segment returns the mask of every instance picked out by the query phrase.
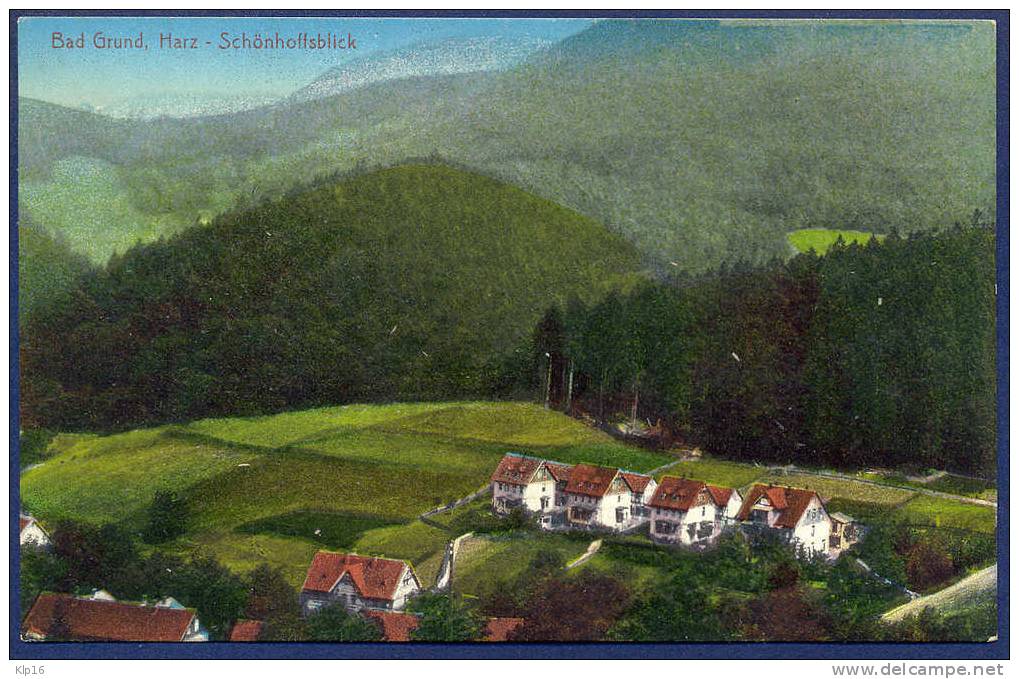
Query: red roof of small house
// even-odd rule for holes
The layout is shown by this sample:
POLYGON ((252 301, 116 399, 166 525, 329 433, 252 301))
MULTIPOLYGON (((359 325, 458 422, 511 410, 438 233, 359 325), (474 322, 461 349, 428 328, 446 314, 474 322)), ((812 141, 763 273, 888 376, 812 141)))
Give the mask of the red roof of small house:
POLYGON ((23 532, 26 528, 34 522, 34 518, 23 516, 25 515, 19 515, 19 522, 20 526, 19 531, 23 532))
POLYGON ((632 472, 622 472, 621 470, 620 474, 630 488, 633 493, 643 493, 652 479, 652 477, 632 472))
POLYGON ((545 464, 551 476, 556 482, 568 480, 569 475, 572 465, 552 462, 546 462, 545 464))
POLYGON ((518 485, 526 485, 543 461, 534 458, 513 454, 505 454, 492 476, 490 481, 518 485))
POLYGON ((667 476, 662 478, 648 506, 683 511, 687 511, 694 505, 700 495, 708 487, 703 482, 691 479, 667 476))
POLYGON ((565 491, 569 493, 573 493, 596 497, 604 497, 618 473, 617 469, 596 466, 585 464, 577 464, 570 471, 565 491))
POLYGON ((395 596, 400 579, 407 565, 404 561, 323 551, 319 551, 314 556, 301 590, 328 593, 344 575, 349 575, 354 585, 363 597, 375 599, 392 600, 395 596))
POLYGON ((377 610, 365 610, 364 614, 379 625, 382 632, 384 641, 393 642, 411 642, 411 633, 420 625, 420 620, 417 616, 407 613, 377 610))
POLYGON ((706 486, 716 505, 723 507, 728 503, 735 489, 709 485, 706 486))
POLYGON ((251 642, 258 641, 264 626, 263 621, 251 620, 237 620, 230 633, 229 641, 234 642, 251 642))
POLYGON ((524 618, 489 618, 485 626, 483 634, 483 641, 490 642, 503 642, 507 641, 510 634, 524 622, 524 618))
POLYGON ((820 500, 815 491, 777 486, 767 486, 760 484, 756 484, 750 490, 742 505, 737 518, 742 521, 748 520, 753 507, 762 497, 766 498, 773 508, 780 512, 774 525, 789 528, 795 527, 811 502, 816 497, 820 500))
POLYGON ((35 601, 22 626, 23 633, 35 635, 44 638, 59 633, 61 637, 76 641, 169 642, 181 642, 195 617, 195 611, 191 609, 175 609, 111 601, 80 598, 67 594, 42 593, 35 601))

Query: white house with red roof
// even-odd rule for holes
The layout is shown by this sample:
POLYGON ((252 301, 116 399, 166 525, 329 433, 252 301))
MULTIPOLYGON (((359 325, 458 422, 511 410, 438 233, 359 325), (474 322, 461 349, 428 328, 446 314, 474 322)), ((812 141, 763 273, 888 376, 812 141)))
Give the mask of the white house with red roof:
POLYGON ((658 486, 652 477, 634 472, 585 464, 571 465, 510 453, 503 457, 492 477, 493 507, 496 512, 505 513, 517 508, 541 515, 541 525, 546 528, 566 525, 617 530, 626 530, 647 521, 649 514, 647 504, 658 486))
POLYGON ((33 641, 53 640, 76 641, 138 642, 175 642, 208 641, 208 633, 200 624, 194 609, 147 605, 117 601, 104 598, 84 597, 48 592, 39 595, 22 624, 22 638, 33 641))
POLYGON ((725 529, 733 524, 741 506, 740 493, 734 489, 709 485, 697 480, 675 477, 663 477, 648 505, 650 512, 650 537, 656 541, 687 546, 703 547, 714 543, 725 529))
POLYGON ((557 480, 549 466, 544 460, 528 456, 510 453, 504 456, 491 478, 493 497, 493 508, 500 513, 507 513, 517 508, 532 512, 544 513, 554 511, 557 480))
POLYGON ((822 500, 815 491, 780 486, 756 484, 749 491, 736 518, 748 529, 773 530, 794 545, 802 549, 808 555, 828 553, 832 522, 822 500))
POLYGON ((35 518, 25 514, 19 514, 20 534, 20 545, 34 544, 39 547, 48 547, 50 544, 50 539, 48 534, 39 524, 35 518))
POLYGON ((406 561, 323 551, 315 554, 303 584, 300 597, 301 609, 306 614, 310 614, 325 606, 338 603, 350 611, 358 611, 364 609, 401 610, 409 598, 420 592, 421 586, 411 566, 406 561))

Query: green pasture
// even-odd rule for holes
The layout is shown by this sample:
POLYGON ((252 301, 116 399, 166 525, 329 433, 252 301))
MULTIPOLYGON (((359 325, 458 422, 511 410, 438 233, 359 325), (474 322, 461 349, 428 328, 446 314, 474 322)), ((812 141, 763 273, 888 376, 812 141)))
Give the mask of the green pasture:
POLYGON ((811 229, 801 229, 787 233, 787 240, 796 251, 803 253, 813 250, 818 254, 823 254, 841 237, 846 244, 855 243, 862 245, 867 244, 874 235, 879 242, 884 240, 886 236, 863 231, 851 230, 811 229))

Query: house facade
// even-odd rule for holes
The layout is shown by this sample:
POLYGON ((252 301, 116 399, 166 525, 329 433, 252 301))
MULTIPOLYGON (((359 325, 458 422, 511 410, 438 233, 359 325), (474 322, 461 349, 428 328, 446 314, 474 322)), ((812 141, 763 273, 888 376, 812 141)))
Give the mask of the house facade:
POLYGON ((693 547, 704 547, 714 543, 725 529, 733 525, 741 505, 740 494, 734 489, 708 485, 700 481, 675 477, 663 477, 648 505, 650 512, 649 534, 652 539, 658 542, 693 547))
POLYGON ((542 527, 549 529, 560 527, 627 530, 647 521, 650 513, 647 504, 655 492, 656 482, 649 476, 618 469, 585 464, 570 465, 514 454, 506 454, 492 476, 493 508, 497 513, 507 513, 517 508, 539 515, 542 527))
POLYGON ((420 592, 421 586, 411 566, 404 561, 331 552, 319 551, 313 558, 301 590, 300 601, 302 612, 307 615, 315 612, 325 606, 339 603, 352 612, 364 609, 387 610, 402 610, 409 598, 420 592))
POLYGON ((50 539, 47 533, 39 524, 34 517, 29 516, 25 514, 19 514, 20 534, 19 545, 33 544, 36 546, 46 548, 50 546, 50 539))
POLYGON ((746 530, 767 530, 775 532, 809 556, 828 553, 830 549, 830 540, 832 529, 832 521, 821 499, 814 491, 779 486, 756 484, 749 490, 737 517, 746 530))
POLYGON ((556 481, 544 460, 522 455, 508 454, 503 457, 491 478, 493 497, 493 507, 497 512, 506 513, 518 508, 531 512, 547 512, 555 509, 556 481))
POLYGON ((177 642, 208 641, 208 634, 201 625, 194 609, 165 607, 113 601, 106 598, 78 597, 68 594, 44 593, 37 598, 22 625, 22 637, 26 640, 106 641, 111 642, 177 642))

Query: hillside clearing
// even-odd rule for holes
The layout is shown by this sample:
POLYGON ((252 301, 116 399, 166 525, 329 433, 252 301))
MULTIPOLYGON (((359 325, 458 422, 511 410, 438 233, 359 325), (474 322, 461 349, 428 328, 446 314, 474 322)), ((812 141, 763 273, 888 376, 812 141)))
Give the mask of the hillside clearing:
MULTIPOLYGON (((569 462, 587 462, 648 471, 671 460, 665 455, 627 446, 562 414, 534 404, 457 402, 343 406, 247 418, 220 418, 105 436, 60 434, 53 439, 43 465, 24 471, 20 482, 24 506, 46 523, 68 518, 98 523, 113 522, 139 530, 156 489, 170 489, 187 498, 190 511, 188 535, 164 547, 177 552, 213 554, 233 570, 244 571, 263 561, 282 568, 291 581, 298 584, 315 549, 343 549, 412 561, 423 580, 434 580, 450 532, 416 519, 420 513, 464 496, 485 485, 498 459, 509 449, 569 462)), ((485 499, 470 508, 484 507, 485 499)))
POLYGON ((801 229, 787 233, 787 239, 790 244, 797 252, 804 253, 812 250, 819 254, 824 254, 840 237, 847 245, 852 243, 866 245, 873 236, 881 243, 887 236, 869 232, 853 230, 811 229, 801 229))

